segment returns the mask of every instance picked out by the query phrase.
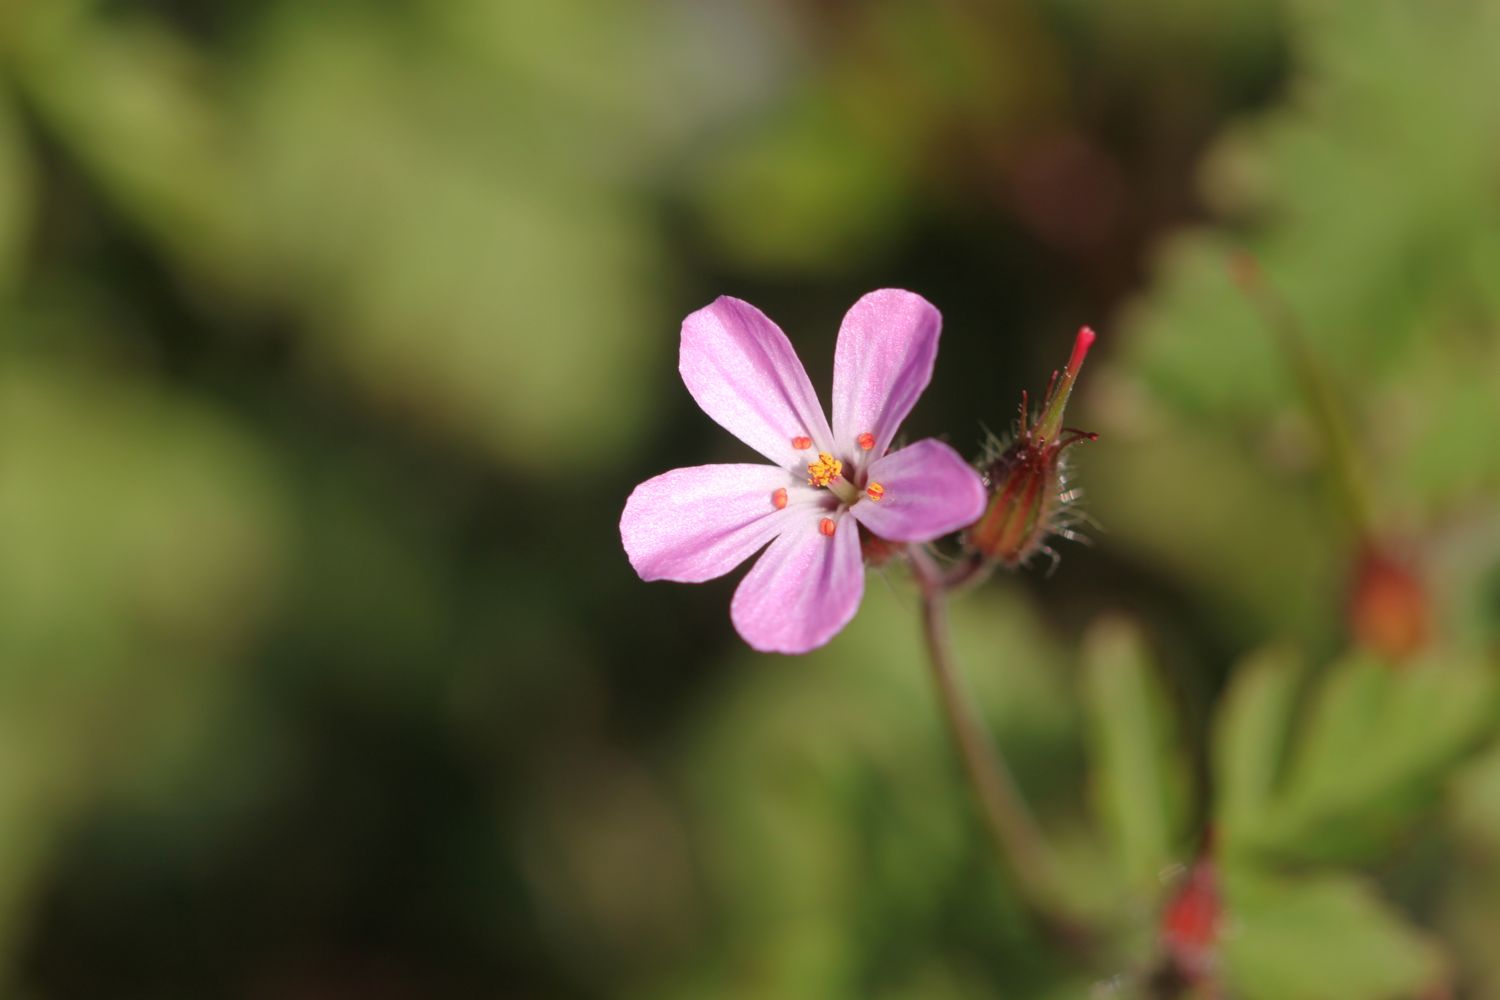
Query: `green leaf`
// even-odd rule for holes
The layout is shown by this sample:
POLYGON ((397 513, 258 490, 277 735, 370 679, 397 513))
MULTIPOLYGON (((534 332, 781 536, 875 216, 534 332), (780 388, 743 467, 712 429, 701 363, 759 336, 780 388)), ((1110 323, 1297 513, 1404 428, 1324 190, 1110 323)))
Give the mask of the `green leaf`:
POLYGON ((1444 770, 1477 742, 1493 713, 1494 683, 1480 660, 1428 660, 1401 669, 1371 657, 1355 655, 1333 665, 1315 690, 1293 737, 1284 783, 1272 789, 1279 733, 1290 716, 1293 679, 1285 667, 1259 666, 1238 683, 1226 704, 1225 736, 1220 745, 1220 816, 1226 843, 1287 858, 1354 859, 1378 852, 1436 793, 1444 770))
POLYGON ((1179 827, 1186 785, 1182 762, 1173 754, 1173 734, 1167 722, 1166 699, 1137 629, 1122 620, 1109 620, 1096 625, 1086 640, 1083 683, 1093 755, 1095 804, 1114 843, 1118 858, 1128 883, 1139 888, 1155 888, 1161 871, 1180 856, 1179 827))
POLYGON ((269 42, 243 70, 247 196, 259 211, 257 252, 306 327, 309 366, 346 377, 369 403, 430 430, 440 431, 543 476, 572 480, 581 462, 619 455, 670 384, 678 318, 660 310, 662 255, 655 233, 611 155, 577 115, 555 117, 547 96, 524 88, 502 103, 476 100, 474 94, 505 89, 508 66, 457 64, 415 54, 435 50, 411 43, 422 20, 367 18, 348 8, 288 7, 268 28, 269 42))
POLYGON ((173 664, 209 662, 231 649, 256 619, 279 568, 283 536, 278 492, 260 449, 211 408, 140 386, 7 358, 0 368, 6 471, 0 480, 0 673, 0 688, 14 696, 21 691, 72 690, 136 669, 128 683, 141 689, 146 676, 167 677, 173 664))
POLYGON ((8 94, 0 91, 0 295, 8 293, 16 283, 33 216, 32 166, 22 128, 8 94))
POLYGON ((1253 872, 1230 869, 1225 880, 1228 920, 1223 941, 1224 974, 1231 994, 1241 1000, 1391 1000, 1413 996, 1437 981, 1444 967, 1436 948, 1385 906, 1363 882, 1352 877, 1338 876, 1285 880, 1253 872))
POLYGON ((0 989, 9 994, 9 948, 26 922, 36 882, 48 874, 52 852, 67 841, 60 827, 80 804, 114 782, 149 776, 167 756, 190 757, 229 687, 272 598, 287 541, 280 490, 260 446, 214 408, 111 372, 109 379, 0 354, 0 683, 0 989))
POLYGON ((1238 667, 1224 701, 1216 731, 1215 756, 1218 797, 1216 805, 1219 835, 1225 850, 1232 851, 1239 840, 1253 834, 1272 801, 1281 765, 1298 683, 1296 664, 1289 652, 1273 649, 1256 654, 1238 667))
MULTIPOLYGON (((708 892, 723 919, 720 962, 686 995, 734 997, 902 995, 950 995, 941 990, 924 991, 932 976, 976 973, 1036 984, 1073 971, 1037 971, 1050 962, 996 860, 948 732, 924 658, 917 618, 906 594, 872 581, 859 616, 829 646, 792 662, 737 650, 724 686, 698 716, 693 742, 681 754, 692 801, 691 824, 708 892), (749 970, 730 980, 724 969, 749 970)), ((1111 861, 1055 808, 1077 787, 1076 777, 1058 773, 1079 732, 1065 681, 1066 660, 1026 602, 996 589, 954 601, 952 620, 956 655, 998 742, 1017 765, 1019 782, 1055 837, 1066 846, 1067 869, 1107 906, 1114 882, 1111 861)))
POLYGON ((113 206, 172 254, 178 266, 192 277, 229 285, 250 284, 249 232, 254 216, 246 200, 233 128, 216 97, 212 66, 187 44, 147 18, 99 19, 79 0, 59 0, 55 3, 21 5, 14 76, 45 129, 113 206))
POLYGON ((1308 720, 1307 735, 1289 778, 1284 804, 1283 835, 1289 846, 1357 852, 1379 846, 1378 830, 1371 830, 1371 821, 1381 819, 1396 825, 1436 792, 1435 781, 1442 769, 1472 745, 1490 718, 1494 690, 1488 671, 1478 661, 1430 662, 1399 671, 1378 660, 1356 657, 1339 665, 1329 678, 1308 720))

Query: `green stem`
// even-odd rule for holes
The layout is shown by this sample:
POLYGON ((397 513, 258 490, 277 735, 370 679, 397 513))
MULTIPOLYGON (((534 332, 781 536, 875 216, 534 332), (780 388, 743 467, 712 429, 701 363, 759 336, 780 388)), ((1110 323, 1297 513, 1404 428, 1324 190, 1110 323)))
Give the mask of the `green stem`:
POLYGON ((1372 532, 1371 506, 1362 462, 1337 392, 1304 333, 1296 313, 1268 282, 1253 259, 1247 256, 1234 262, 1235 278, 1272 333, 1293 375, 1302 398, 1321 440, 1332 471, 1335 502, 1358 536, 1368 539, 1372 532))
POLYGON ((1072 924, 1058 888, 1058 867, 1046 841, 1023 798, 1006 762, 989 736, 984 723, 954 664, 947 624, 945 596, 949 583, 930 555, 919 546, 911 546, 910 558, 922 595, 924 637, 931 669, 945 716, 990 837, 1024 898, 1039 914, 1062 926, 1072 924))

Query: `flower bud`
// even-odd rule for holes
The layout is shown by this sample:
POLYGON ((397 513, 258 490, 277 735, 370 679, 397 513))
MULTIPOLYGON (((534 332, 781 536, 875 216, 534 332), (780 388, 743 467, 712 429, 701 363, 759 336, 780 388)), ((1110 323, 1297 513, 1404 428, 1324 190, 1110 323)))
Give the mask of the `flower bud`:
POLYGON ((1218 951, 1224 918, 1224 908, 1216 866, 1211 857, 1206 853, 1192 865, 1184 881, 1168 901, 1161 915, 1159 929, 1160 941, 1170 970, 1178 981, 1192 986, 1212 982, 1217 971, 1218 951))
POLYGON ((1055 555, 1046 543, 1051 534, 1071 537, 1068 507, 1077 497, 1066 485, 1065 450, 1080 440, 1094 440, 1098 435, 1062 426, 1064 411, 1084 359, 1096 336, 1087 326, 1079 331, 1067 367, 1053 376, 1034 423, 1024 393, 1014 441, 997 447, 980 468, 991 497, 985 513, 965 534, 966 547, 989 560, 1011 567, 1023 564, 1041 550, 1055 555))
POLYGON ((1431 613, 1426 589, 1419 575, 1402 559, 1375 545, 1366 543, 1361 549, 1356 560, 1348 601, 1348 624, 1356 642, 1398 664, 1408 660, 1426 646, 1431 632, 1431 613))

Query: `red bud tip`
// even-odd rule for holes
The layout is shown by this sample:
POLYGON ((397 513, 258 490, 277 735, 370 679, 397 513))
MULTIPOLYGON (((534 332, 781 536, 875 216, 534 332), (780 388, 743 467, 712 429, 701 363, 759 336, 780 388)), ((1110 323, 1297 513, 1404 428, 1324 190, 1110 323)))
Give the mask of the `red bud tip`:
POLYGON ((1074 347, 1067 366, 1067 372, 1071 375, 1076 375, 1097 336, 1091 328, 1085 326, 1080 329, 1076 337, 1074 347))
POLYGON ((1159 930, 1162 944, 1171 966, 1189 984, 1211 983, 1216 972, 1218 946, 1224 920, 1224 903, 1220 892, 1216 867, 1212 859, 1205 855, 1197 860, 1189 870, 1186 881, 1179 887, 1162 912, 1159 930))
POLYGON ((1348 608, 1349 626, 1357 642, 1399 664, 1410 659, 1427 645, 1431 632, 1431 608, 1426 586, 1416 570, 1398 557, 1371 545, 1365 545, 1357 557, 1348 608))

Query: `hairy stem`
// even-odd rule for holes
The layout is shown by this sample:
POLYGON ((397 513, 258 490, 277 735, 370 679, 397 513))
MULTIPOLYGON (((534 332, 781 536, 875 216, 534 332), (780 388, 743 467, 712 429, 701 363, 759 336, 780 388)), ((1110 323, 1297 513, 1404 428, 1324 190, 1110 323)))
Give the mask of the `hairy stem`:
POLYGON ((957 670, 948 633, 945 596, 948 587, 968 581, 966 574, 945 574, 921 546, 912 546, 909 553, 922 596, 924 636, 930 665, 945 716, 970 783, 978 801, 983 820, 1003 863, 1009 868, 1022 895, 1040 915, 1056 923, 1071 924, 1057 885, 1057 867, 1048 845, 1025 802, 1010 771, 988 731, 957 670))

